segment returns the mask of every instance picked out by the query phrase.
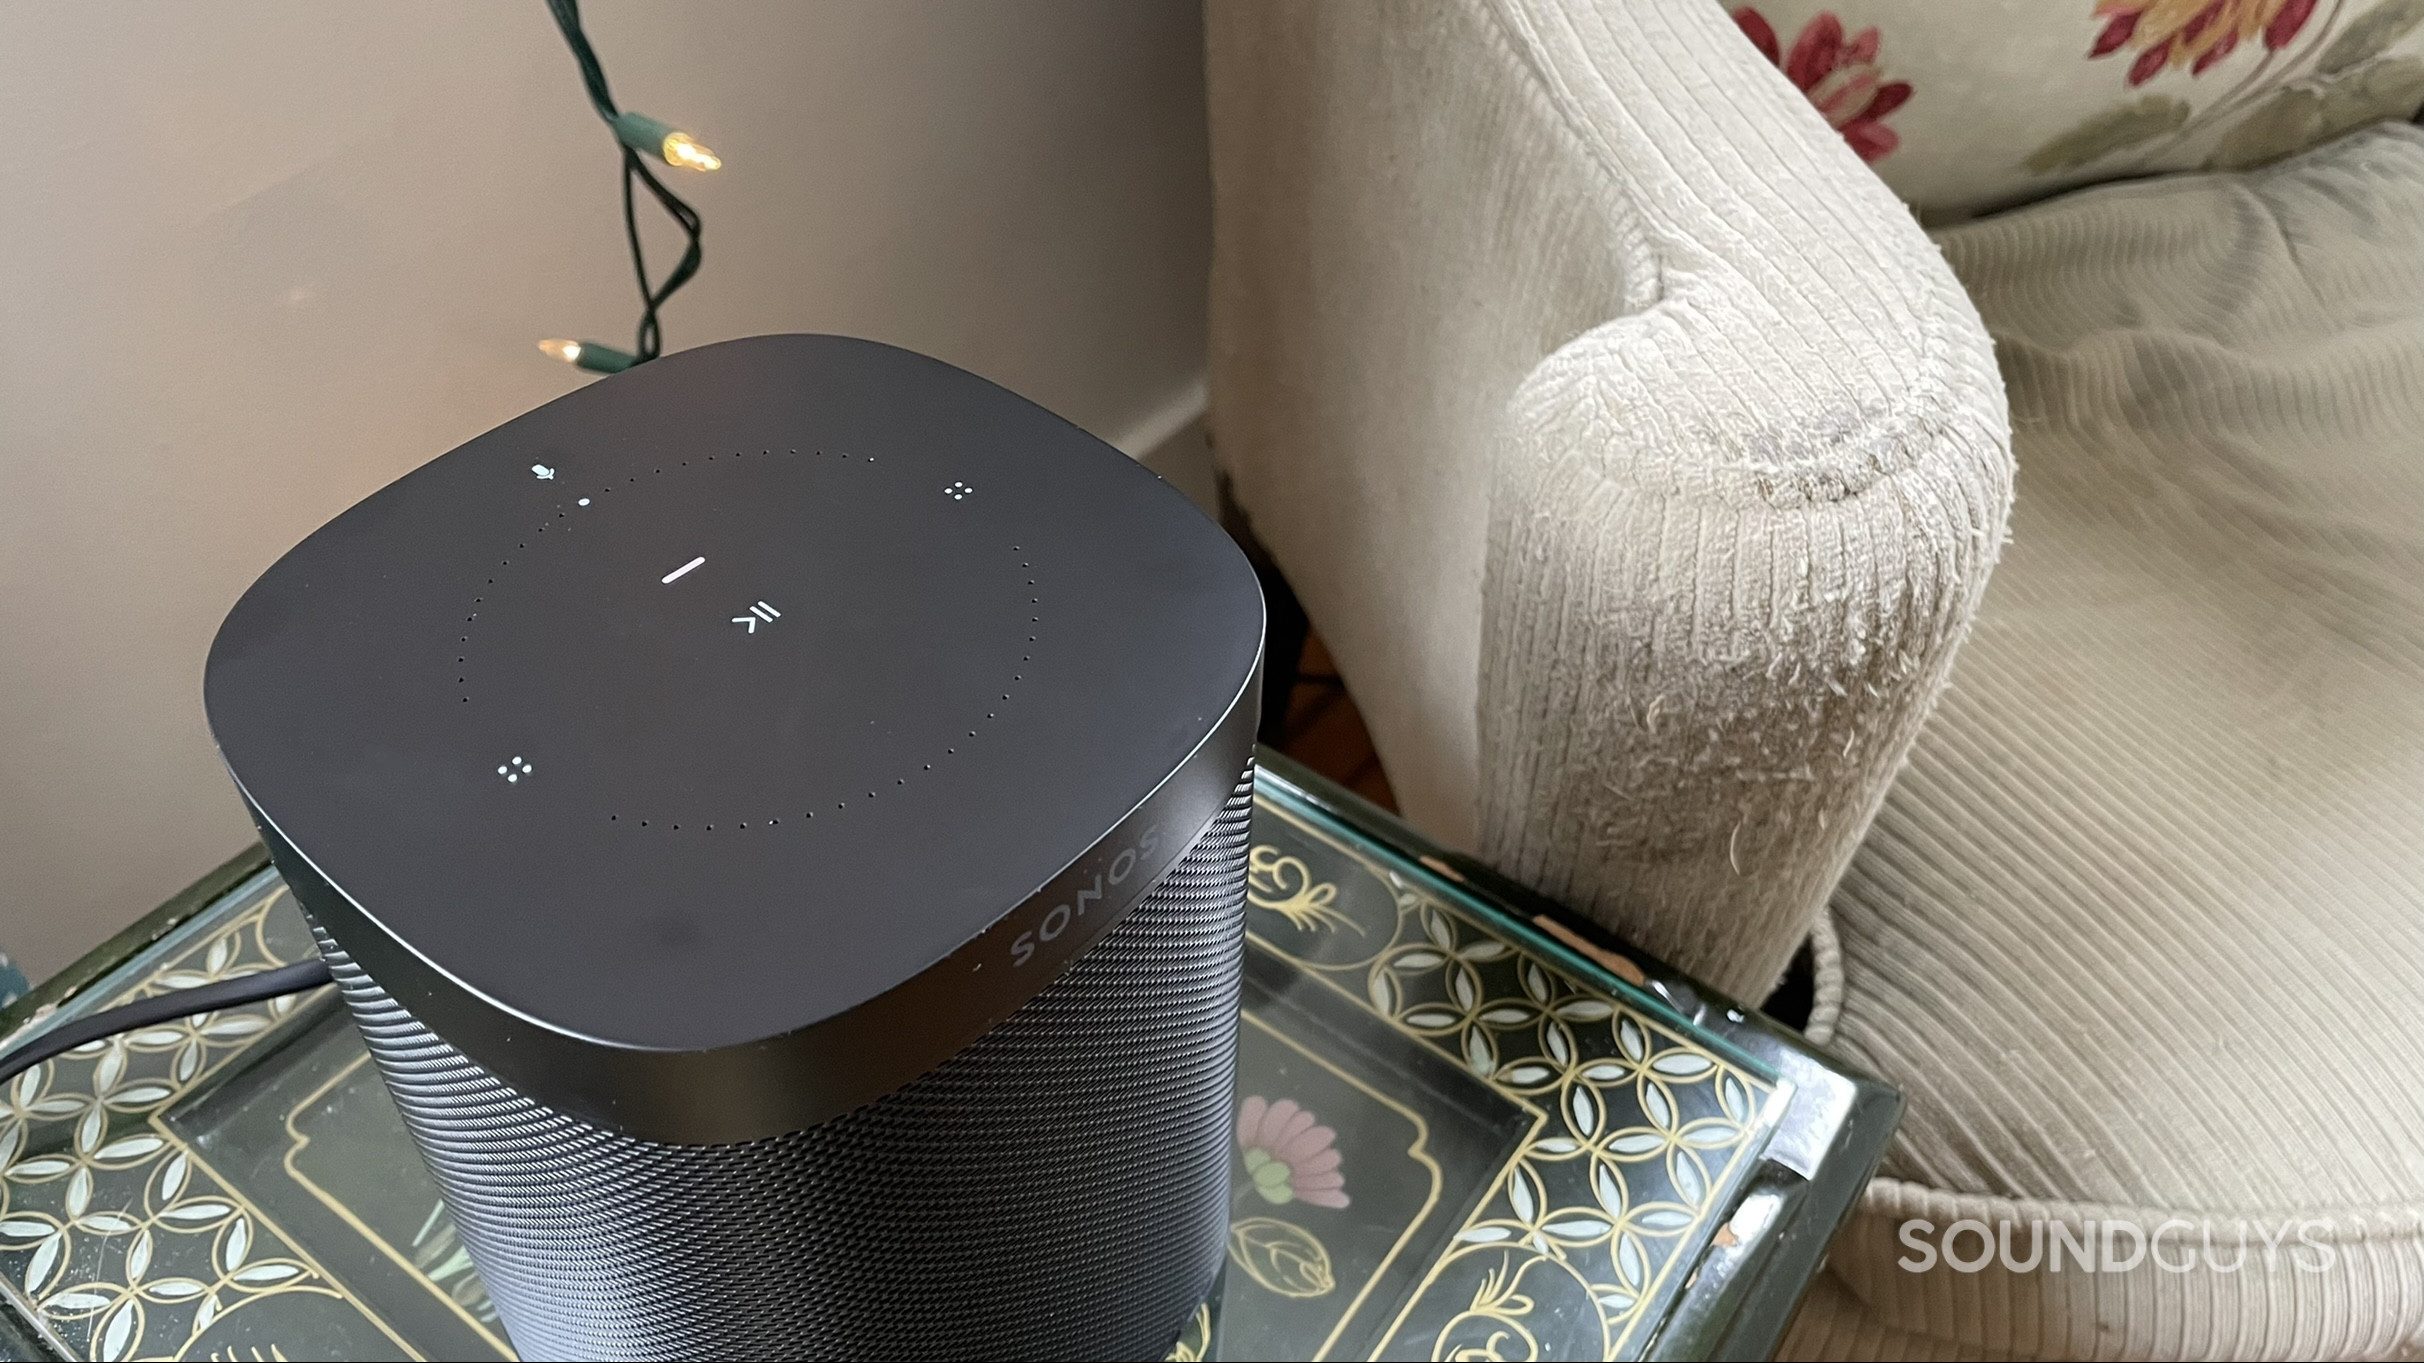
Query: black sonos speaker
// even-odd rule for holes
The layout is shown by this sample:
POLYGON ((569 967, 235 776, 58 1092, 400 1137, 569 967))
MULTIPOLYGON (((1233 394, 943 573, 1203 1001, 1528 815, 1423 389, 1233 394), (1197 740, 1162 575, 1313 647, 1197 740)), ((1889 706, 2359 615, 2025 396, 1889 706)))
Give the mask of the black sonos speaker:
POLYGON ((1021 397, 938 361, 864 340, 782 335, 698 348, 593 384, 435 459, 342 514, 276 563, 234 606, 209 656, 206 703, 219 748, 319 943, 516 1345, 526 1357, 1137 1357, 1165 1351, 1211 1285, 1224 1252, 1247 827, 1263 615, 1254 572, 1218 529, 1157 476, 1021 397))

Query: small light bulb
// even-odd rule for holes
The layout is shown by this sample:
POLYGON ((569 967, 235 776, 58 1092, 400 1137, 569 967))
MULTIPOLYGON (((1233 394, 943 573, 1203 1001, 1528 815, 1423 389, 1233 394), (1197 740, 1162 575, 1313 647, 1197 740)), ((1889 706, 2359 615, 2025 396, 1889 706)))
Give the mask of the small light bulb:
POLYGON ((713 172, 723 164, 720 157, 686 133, 663 121, 635 111, 625 111, 612 119, 613 131, 623 144, 641 153, 659 156, 671 167, 713 172))
POLYGON ((538 342, 538 349, 551 357, 584 370, 599 373, 616 373, 629 369, 639 362, 638 357, 629 352, 595 342, 550 338, 538 342))
POLYGON ((662 142, 662 155, 669 165, 701 171, 713 171, 719 169, 723 163, 720 157, 686 133, 675 131, 667 134, 662 142))

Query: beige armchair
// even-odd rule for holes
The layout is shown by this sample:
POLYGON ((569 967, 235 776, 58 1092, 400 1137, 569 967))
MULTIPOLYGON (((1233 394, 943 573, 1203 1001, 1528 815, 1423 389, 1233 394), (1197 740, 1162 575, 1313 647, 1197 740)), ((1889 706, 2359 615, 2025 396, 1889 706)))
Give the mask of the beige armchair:
POLYGON ((2424 134, 2393 125, 2262 171, 2109 185, 1929 237, 1713 3, 1634 0, 1214 0, 1209 21, 1216 211, 1212 430, 1238 502, 1331 647, 1409 817, 1729 992, 1757 999, 1814 936, 1820 996, 1809 1029, 1908 1094, 1903 1130, 1787 1347, 1796 1356, 2415 1356, 2424 1332, 2424 457, 2424 134), (2097 1273, 1913 1254, 1965 1220, 2010 1239, 2155 1232, 2155 1255, 2097 1273))

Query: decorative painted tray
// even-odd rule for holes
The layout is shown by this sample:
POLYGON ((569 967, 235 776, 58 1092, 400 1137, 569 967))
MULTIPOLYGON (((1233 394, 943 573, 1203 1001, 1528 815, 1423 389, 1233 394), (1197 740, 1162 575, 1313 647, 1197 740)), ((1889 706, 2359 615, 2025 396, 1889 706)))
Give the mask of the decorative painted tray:
MULTIPOLYGON (((1771 1349, 1844 1211, 1874 1165, 1899 1104, 1890 1091, 1840 1071, 1785 1032, 1620 949, 1283 758, 1265 753, 1250 864, 1250 939, 1235 1136, 1234 1217, 1224 1282, 1178 1340, 1174 1358, 1597 1358, 1739 1356, 1771 1349)), ((0 1353, 84 1358, 510 1358, 510 1345, 359 1042, 326 990, 122 1035, 36 1068, 0 1093, 0 1353)), ((311 941, 283 886, 257 854, 238 860, 0 1017, 3 1035, 50 1007, 63 1015, 303 958, 311 941)))

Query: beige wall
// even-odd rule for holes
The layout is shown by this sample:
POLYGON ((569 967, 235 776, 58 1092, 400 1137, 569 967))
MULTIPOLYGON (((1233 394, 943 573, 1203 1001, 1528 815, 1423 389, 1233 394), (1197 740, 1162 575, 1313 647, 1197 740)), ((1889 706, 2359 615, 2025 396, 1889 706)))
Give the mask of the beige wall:
MULTIPOLYGON (((0 379, 0 943, 38 975, 58 967, 244 844, 250 831, 218 768, 199 710, 199 669, 218 619, 253 576, 308 530, 403 471, 582 380, 532 348, 542 334, 624 341, 635 318, 612 153, 539 0, 314 0, 104 5, 0 3, 0 379)), ((1162 0, 802 0, 666 6, 590 0, 590 28, 623 103, 687 125, 728 158, 721 174, 680 180, 707 219, 707 269, 667 312, 669 349, 771 329, 853 331, 930 351, 1010 385, 1133 450, 1168 433, 1199 392, 1206 219, 1197 13, 1162 0)))

